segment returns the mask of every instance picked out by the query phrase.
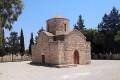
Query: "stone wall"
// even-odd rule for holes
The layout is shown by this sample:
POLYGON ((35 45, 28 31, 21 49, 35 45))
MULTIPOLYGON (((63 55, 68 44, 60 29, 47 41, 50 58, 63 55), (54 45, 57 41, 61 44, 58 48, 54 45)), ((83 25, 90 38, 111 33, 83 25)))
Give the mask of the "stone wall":
POLYGON ((87 54, 86 57, 87 62, 85 63, 90 63, 91 61, 91 43, 90 42, 86 42, 87 45, 86 46, 88 56, 87 54))
POLYGON ((109 60, 120 60, 120 54, 92 54, 92 59, 96 59, 109 60))
POLYGON ((7 56, 0 57, 0 62, 12 62, 12 58, 13 60, 14 61, 27 61, 31 60, 31 56, 27 56, 27 55, 22 56, 18 55, 19 56, 14 55, 13 58, 12 55, 5 55, 7 56))
POLYGON ((81 34, 79 33, 81 32, 73 31, 73 34, 68 35, 66 36, 70 36, 66 39, 67 44, 67 48, 66 46, 67 51, 70 51, 72 53, 69 55, 68 53, 68 57, 69 56, 74 55, 74 51, 77 50, 79 53, 79 60, 80 64, 85 64, 90 63, 91 59, 90 53, 91 55, 90 48, 90 44, 88 41, 87 43, 85 37, 81 34))
POLYGON ((59 64, 65 64, 66 62, 66 57, 68 57, 64 55, 67 54, 65 51, 64 41, 58 41, 59 45, 58 43, 58 47, 59 59, 59 64))
POLYGON ((90 63, 91 59, 91 53, 90 46, 90 42, 86 42, 85 38, 81 38, 83 37, 83 35, 79 35, 79 32, 78 34, 72 33, 74 34, 70 34, 70 37, 68 34, 69 37, 66 36, 66 37, 65 41, 59 41, 59 48, 58 46, 59 50, 59 63, 62 64, 74 64, 74 53, 76 49, 79 53, 79 63, 82 64, 86 64, 90 63))
POLYGON ((58 54, 59 56, 58 49, 58 42, 54 41, 55 42, 50 42, 49 45, 49 52, 45 55, 47 60, 46 59, 46 63, 51 64, 59 64, 59 58, 58 54), (47 57, 47 55, 48 55, 48 56, 47 57))
POLYGON ((53 18, 48 20, 47 21, 47 31, 53 33, 55 35, 59 35, 64 34, 64 33, 69 31, 69 20, 65 18, 53 18))
POLYGON ((47 36, 45 33, 41 33, 39 36, 38 41, 37 39, 37 44, 33 45, 32 46, 32 61, 38 63, 42 63, 42 55, 45 55, 45 63, 48 64, 59 64, 58 49, 58 42, 57 41, 53 41, 51 37, 47 36), (49 40, 50 39, 52 40, 49 40))
POLYGON ((47 36, 44 32, 43 32, 39 34, 38 37, 37 44, 32 45, 32 60, 33 62, 37 62, 42 63, 42 55, 44 55, 48 53, 49 46, 48 41, 49 43, 49 40, 47 36))

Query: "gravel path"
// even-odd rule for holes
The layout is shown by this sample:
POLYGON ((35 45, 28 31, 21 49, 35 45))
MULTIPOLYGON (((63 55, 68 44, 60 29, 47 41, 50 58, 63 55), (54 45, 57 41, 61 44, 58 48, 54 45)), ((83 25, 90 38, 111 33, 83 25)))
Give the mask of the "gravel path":
POLYGON ((120 80, 120 61, 118 60, 92 60, 91 64, 87 65, 80 65, 76 67, 68 68, 61 68, 47 67, 31 65, 30 64, 29 65, 30 61, 20 62, 12 62, 0 63, 0 80, 120 80))

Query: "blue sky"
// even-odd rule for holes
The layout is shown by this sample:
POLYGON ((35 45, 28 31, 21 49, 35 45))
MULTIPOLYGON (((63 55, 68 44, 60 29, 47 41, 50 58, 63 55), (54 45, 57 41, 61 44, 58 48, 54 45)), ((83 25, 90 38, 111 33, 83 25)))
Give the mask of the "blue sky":
MULTIPOLYGON (((120 10, 120 0, 23 0, 24 6, 24 8, 22 14, 19 16, 18 21, 17 21, 13 24, 13 28, 12 31, 17 31, 19 36, 21 28, 23 29, 25 41, 25 45, 26 49, 27 49, 29 45, 29 41, 31 32, 33 32, 34 36, 34 38, 37 34, 38 31, 42 26, 45 30, 46 28, 46 20, 55 16, 58 14, 64 17, 69 19, 70 21, 70 27, 71 31, 73 29, 73 25, 77 22, 78 18, 79 15, 81 14, 84 20, 84 25, 85 23, 86 28, 97 28, 98 23, 100 23, 104 14, 106 13, 110 13, 111 9, 112 11, 113 6, 120 10)), ((6 30, 5 32, 5 36, 9 36, 10 32, 11 31, 6 30)))

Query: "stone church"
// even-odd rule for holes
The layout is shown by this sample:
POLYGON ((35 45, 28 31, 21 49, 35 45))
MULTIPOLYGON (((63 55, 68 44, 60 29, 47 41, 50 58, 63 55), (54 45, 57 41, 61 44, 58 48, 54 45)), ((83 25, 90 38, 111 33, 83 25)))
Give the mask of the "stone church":
POLYGON ((45 31, 41 32, 38 36, 37 43, 33 45, 32 46, 32 61, 36 63, 55 64, 53 65, 70 64, 87 64, 91 62, 91 49, 90 42, 88 42, 86 41, 86 37, 79 31, 78 30, 74 30, 70 31, 69 26, 69 19, 67 19, 61 16, 56 16, 52 18, 47 20, 46 22, 47 24, 47 31, 45 31))

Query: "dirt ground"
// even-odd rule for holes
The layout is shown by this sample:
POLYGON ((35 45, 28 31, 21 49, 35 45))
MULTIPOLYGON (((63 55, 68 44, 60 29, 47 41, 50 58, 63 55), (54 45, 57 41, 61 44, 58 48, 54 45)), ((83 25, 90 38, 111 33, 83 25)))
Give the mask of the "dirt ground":
POLYGON ((63 68, 47 67, 41 66, 29 65, 30 61, 16 62, 12 62, 0 63, 0 80, 120 80, 120 60, 93 60, 92 59, 91 64, 85 65, 79 65, 76 67, 67 68, 63 68))

